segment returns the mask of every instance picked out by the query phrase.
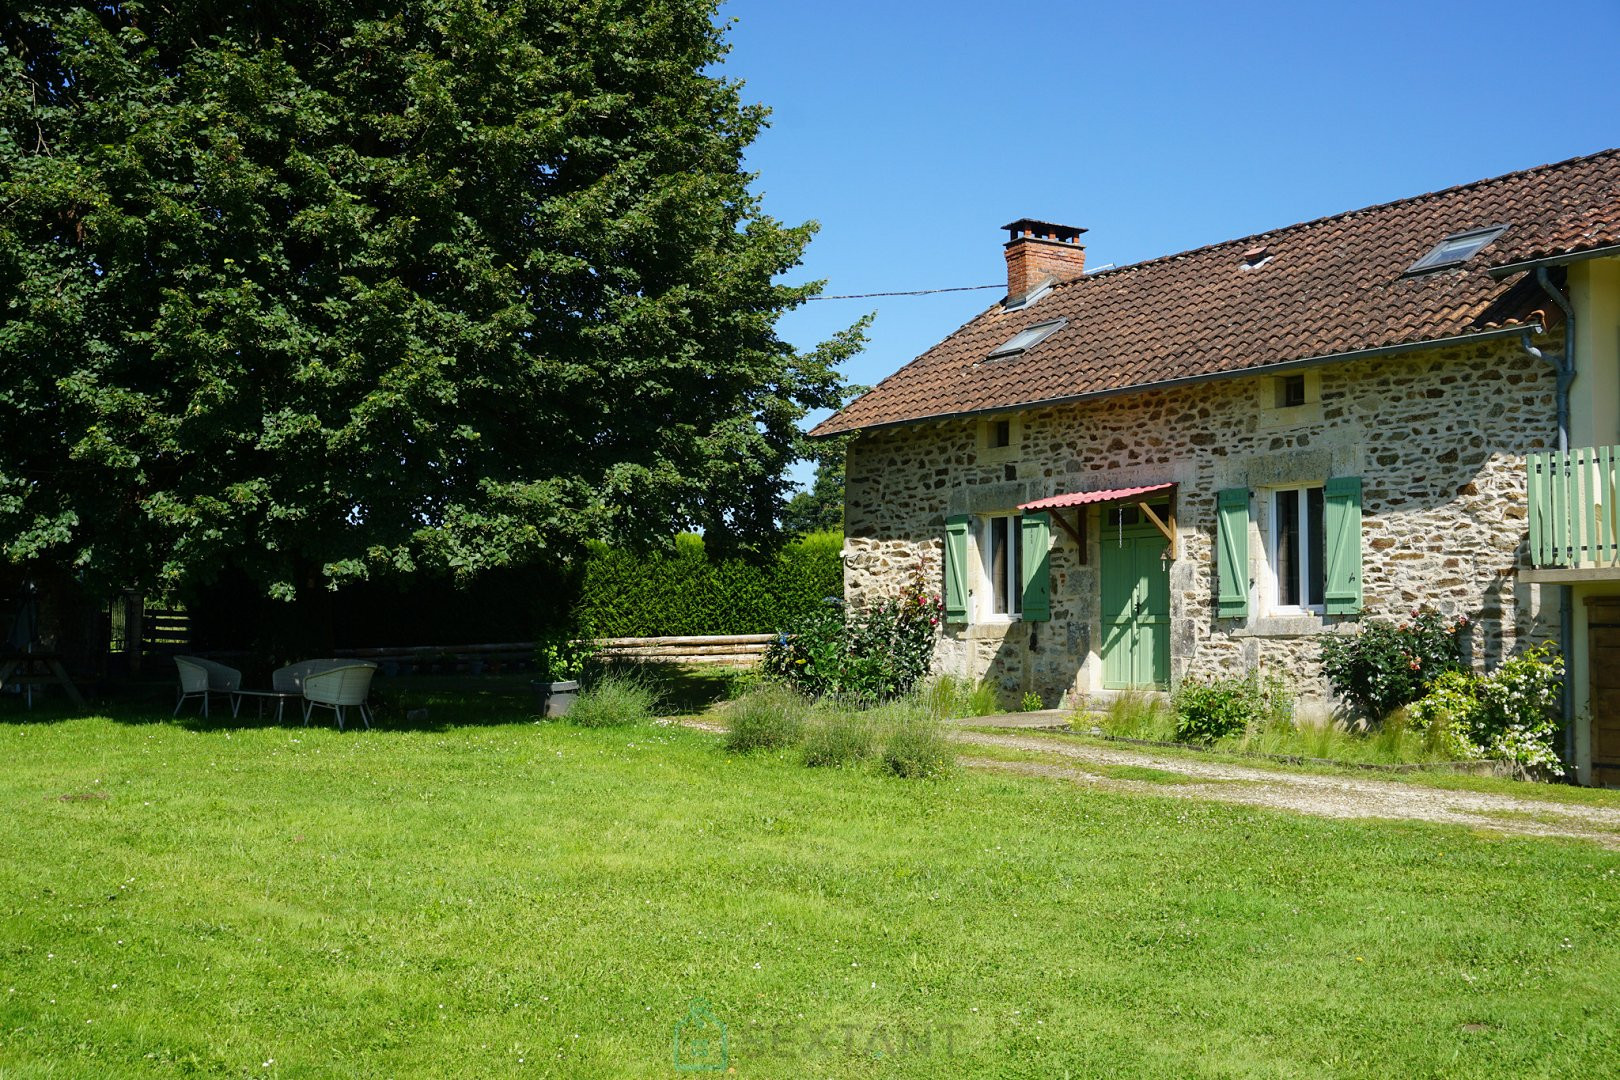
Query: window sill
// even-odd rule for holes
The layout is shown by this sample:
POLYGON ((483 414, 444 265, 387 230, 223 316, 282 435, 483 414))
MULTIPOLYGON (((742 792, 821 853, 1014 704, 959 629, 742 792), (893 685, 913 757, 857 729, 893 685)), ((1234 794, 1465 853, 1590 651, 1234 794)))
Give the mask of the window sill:
POLYGON ((1273 406, 1262 409, 1259 413, 1259 427, 1263 430, 1278 430, 1322 423, 1323 417, 1323 408, 1319 400, 1295 406, 1273 406))
POLYGON ((1313 636, 1331 631, 1330 625, 1326 623, 1322 615, 1315 613, 1280 614, 1252 619, 1247 626, 1234 631, 1232 637, 1299 638, 1313 636))
POLYGON ((1011 628, 1020 625, 1022 621, 1020 616, 997 618, 969 623, 966 628, 966 637, 970 639, 984 639, 1005 637, 1011 628))

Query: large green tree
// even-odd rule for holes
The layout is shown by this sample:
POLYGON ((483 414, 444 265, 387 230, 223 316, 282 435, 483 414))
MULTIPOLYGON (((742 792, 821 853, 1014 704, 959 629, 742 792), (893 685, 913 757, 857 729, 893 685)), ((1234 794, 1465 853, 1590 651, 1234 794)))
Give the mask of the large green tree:
POLYGON ((845 465, 849 436, 825 438, 806 453, 815 462, 816 468, 811 486, 792 495, 783 509, 782 520, 783 530, 789 534, 802 535, 823 531, 842 531, 844 527, 845 493, 845 465))
POLYGON ((776 336, 776 318, 814 291, 774 283, 799 260, 813 227, 787 227, 763 214, 741 161, 766 116, 715 70, 727 49, 708 0, 474 0, 60 3, 23 0, 0 13, 0 538, 6 560, 114 584, 179 585, 232 562, 272 596, 290 598, 369 576, 430 566, 468 572, 567 551, 588 537, 633 541, 699 527, 719 549, 764 544, 775 530, 805 411, 839 404, 838 361, 860 345, 859 326, 805 355, 776 336))

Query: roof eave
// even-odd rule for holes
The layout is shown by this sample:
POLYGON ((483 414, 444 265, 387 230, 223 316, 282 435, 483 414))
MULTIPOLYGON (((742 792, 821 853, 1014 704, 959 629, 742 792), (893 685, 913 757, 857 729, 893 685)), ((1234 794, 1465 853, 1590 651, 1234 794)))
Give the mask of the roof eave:
POLYGON ((1488 330, 1339 353, 1325 354, 1228 371, 1216 372, 1150 383, 1142 383, 1079 394, 997 405, 978 409, 931 414, 872 424, 850 426, 827 431, 820 430, 837 417, 831 417, 807 434, 812 438, 828 438, 918 424, 970 418, 1094 400, 1131 393, 1170 389, 1225 379, 1338 363, 1520 335, 1528 332, 1545 333, 1545 326, 1537 320, 1488 330))
POLYGON ((1620 244, 1610 244, 1577 252, 1567 252, 1535 259, 1520 261, 1490 268, 1488 272, 1493 278, 1502 279, 1514 274, 1546 266, 1564 265, 1603 257, 1620 256, 1620 244))

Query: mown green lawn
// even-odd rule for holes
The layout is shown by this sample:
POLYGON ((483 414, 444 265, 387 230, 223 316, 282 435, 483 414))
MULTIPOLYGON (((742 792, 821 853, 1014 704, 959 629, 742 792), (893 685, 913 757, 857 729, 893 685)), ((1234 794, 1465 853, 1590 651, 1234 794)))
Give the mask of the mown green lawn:
POLYGON ((667 728, 593 731, 526 723, 339 734, 327 728, 199 727, 104 717, 28 723, 14 710, 0 719, 0 1076, 676 1076, 673 1027, 699 997, 726 1026, 730 1067, 738 1077, 1153 1076, 1594 1076, 1614 1072, 1620 998, 1620 856, 1578 843, 1512 839, 1443 827, 1326 821, 1214 804, 1094 791, 1057 781, 962 772, 943 782, 904 782, 861 771, 807 771, 788 756, 731 758, 707 735, 667 728))

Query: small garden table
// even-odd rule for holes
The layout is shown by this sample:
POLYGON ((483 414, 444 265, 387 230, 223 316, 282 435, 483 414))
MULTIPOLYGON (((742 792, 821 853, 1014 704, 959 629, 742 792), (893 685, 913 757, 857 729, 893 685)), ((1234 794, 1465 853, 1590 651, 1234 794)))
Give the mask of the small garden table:
POLYGON ((230 691, 233 718, 239 714, 241 702, 244 697, 257 698, 257 714, 262 717, 266 700, 273 699, 276 704, 276 723, 282 722, 284 705, 289 700, 300 701, 303 697, 302 692, 290 692, 271 690, 239 690, 230 691))

